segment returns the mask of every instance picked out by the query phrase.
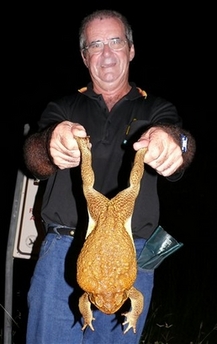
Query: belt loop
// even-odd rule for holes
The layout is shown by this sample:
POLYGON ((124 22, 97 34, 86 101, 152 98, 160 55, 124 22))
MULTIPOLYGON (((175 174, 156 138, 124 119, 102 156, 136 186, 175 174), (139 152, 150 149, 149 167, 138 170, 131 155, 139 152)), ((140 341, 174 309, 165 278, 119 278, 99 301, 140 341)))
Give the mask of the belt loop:
POLYGON ((62 238, 61 237, 61 235, 58 231, 58 227, 53 227, 53 232, 54 232, 58 235, 58 239, 62 238))
POLYGON ((50 233, 57 234, 59 239, 62 235, 67 235, 73 237, 74 237, 75 232, 76 228, 74 227, 69 227, 64 225, 60 225, 52 223, 47 225, 47 233, 50 233))

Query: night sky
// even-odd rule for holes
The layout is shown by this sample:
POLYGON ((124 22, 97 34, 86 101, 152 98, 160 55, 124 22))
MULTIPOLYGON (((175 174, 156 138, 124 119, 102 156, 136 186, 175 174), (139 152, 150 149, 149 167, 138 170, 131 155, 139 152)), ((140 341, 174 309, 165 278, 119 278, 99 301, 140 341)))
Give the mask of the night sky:
MULTIPOLYGON (((131 64, 130 79, 149 93, 165 97, 176 105, 184 123, 184 127, 192 132, 196 140, 197 150, 194 161, 185 174, 182 180, 176 183, 169 183, 164 180, 159 181, 160 197, 162 201, 162 224, 167 231, 184 244, 182 248, 158 268, 156 282, 160 288, 157 295, 169 293, 171 287, 168 283, 168 275, 175 271, 177 299, 184 302, 199 289, 199 298, 192 315, 199 307, 205 315, 211 311, 213 316, 207 325, 207 329, 212 328, 217 321, 216 280, 217 276, 216 221, 216 186, 215 173, 217 166, 215 120, 216 122, 216 110, 214 103, 216 99, 216 57, 215 52, 216 40, 214 8, 207 2, 189 9, 190 4, 186 5, 181 2, 175 2, 170 5, 156 4, 139 6, 138 2, 135 9, 132 4, 117 6, 117 0, 114 7, 110 1, 108 6, 126 15, 133 28, 136 55, 131 64)), ((6 112, 2 114, 2 164, 3 168, 2 189, 4 194, 3 203, 3 220, 1 246, 1 276, 4 276, 4 263, 7 238, 10 222, 10 216, 17 171, 21 163, 21 151, 23 136, 23 127, 25 123, 35 123, 49 100, 58 98, 86 85, 89 80, 88 72, 81 59, 78 46, 78 29, 81 18, 93 10, 103 8, 103 5, 81 5, 83 9, 75 9, 75 4, 69 4, 53 5, 49 8, 36 2, 30 6, 14 5, 5 9, 5 23, 2 54, 4 58, 2 65, 5 79, 2 102, 6 105, 6 112)), ((4 304, 3 287, 2 283, 0 304, 4 304)), ((0 309, 0 320, 2 320, 2 314, 0 309)))

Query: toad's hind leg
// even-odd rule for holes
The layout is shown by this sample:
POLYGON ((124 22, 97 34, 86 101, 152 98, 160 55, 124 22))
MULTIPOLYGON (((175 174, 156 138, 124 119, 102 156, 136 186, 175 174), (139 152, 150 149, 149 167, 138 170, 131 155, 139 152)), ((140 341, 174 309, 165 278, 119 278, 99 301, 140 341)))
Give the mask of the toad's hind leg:
POLYGON ((96 224, 100 214, 102 212, 105 210, 109 201, 106 197, 96 190, 94 189, 93 184, 94 186, 95 177, 94 172, 92 168, 92 157, 90 147, 89 136, 83 138, 75 136, 78 146, 81 152, 81 173, 83 185, 83 189, 85 197, 86 198, 89 217, 89 223, 87 233, 87 237, 96 224))
POLYGON ((144 156, 147 150, 147 148, 141 148, 141 149, 137 151, 135 157, 133 166, 130 175, 130 181, 129 179, 130 184, 129 187, 125 189, 120 192, 114 197, 112 201, 115 205, 117 211, 121 212, 126 220, 128 218, 132 215, 136 198, 138 195, 140 188, 140 184, 144 171, 144 156))

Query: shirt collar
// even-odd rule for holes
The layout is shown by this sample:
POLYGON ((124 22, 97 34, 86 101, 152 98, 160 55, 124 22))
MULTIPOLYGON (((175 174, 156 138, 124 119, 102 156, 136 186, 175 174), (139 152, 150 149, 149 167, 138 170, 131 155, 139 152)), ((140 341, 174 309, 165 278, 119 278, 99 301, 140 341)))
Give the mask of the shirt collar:
MULTIPOLYGON (((136 86, 136 84, 130 81, 131 89, 125 96, 125 98, 129 100, 133 100, 139 98, 139 97, 143 97, 147 98, 147 93, 140 88, 136 86)), ((93 90, 93 86, 92 82, 91 82, 87 84, 87 86, 80 89, 78 91, 86 95, 91 98, 97 99, 98 98, 102 96, 100 94, 96 94, 93 90)))

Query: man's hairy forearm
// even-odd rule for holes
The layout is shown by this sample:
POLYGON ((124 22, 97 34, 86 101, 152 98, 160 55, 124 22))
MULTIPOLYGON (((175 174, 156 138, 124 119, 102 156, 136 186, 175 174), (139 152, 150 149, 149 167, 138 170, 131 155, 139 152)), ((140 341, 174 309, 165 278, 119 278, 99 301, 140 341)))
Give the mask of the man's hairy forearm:
POLYGON ((36 133, 29 136, 25 141, 23 149, 24 153, 24 160, 26 165, 28 169, 32 174, 34 176, 39 179, 45 179, 57 171, 58 168, 53 162, 49 152, 50 141, 52 133, 56 125, 48 128, 42 132, 36 133))

